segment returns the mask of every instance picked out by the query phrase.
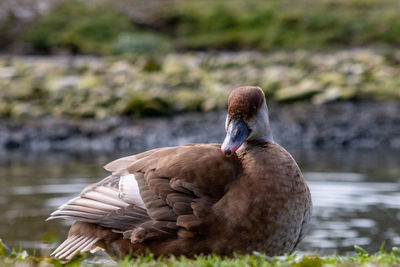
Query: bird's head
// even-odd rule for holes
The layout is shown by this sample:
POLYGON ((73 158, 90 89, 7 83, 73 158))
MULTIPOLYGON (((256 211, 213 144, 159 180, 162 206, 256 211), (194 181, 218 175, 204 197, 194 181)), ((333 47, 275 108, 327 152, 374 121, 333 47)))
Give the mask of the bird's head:
POLYGON ((240 87, 231 92, 228 101, 228 112, 225 127, 227 134, 221 148, 222 152, 227 156, 231 155, 241 147, 245 143, 249 141, 262 142, 273 141, 269 125, 268 110, 264 94, 261 88, 253 86, 243 86, 245 87, 240 87))

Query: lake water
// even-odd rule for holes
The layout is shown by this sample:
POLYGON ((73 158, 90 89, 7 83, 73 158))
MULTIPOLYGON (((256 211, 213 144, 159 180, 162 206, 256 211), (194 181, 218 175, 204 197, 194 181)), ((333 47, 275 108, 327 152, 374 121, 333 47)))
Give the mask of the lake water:
MULTIPOLYGON (((314 208, 310 231, 305 239, 297 249, 301 252, 316 252, 320 254, 335 252, 343 253, 353 251, 353 245, 358 245, 372 252, 378 250, 382 242, 386 242, 385 247, 400 246, 400 151, 373 150, 343 151, 323 150, 305 151, 288 148, 299 164, 307 180, 312 193, 314 208)), ((72 154, 59 153, 43 154, 16 153, 0 156, 0 237, 9 247, 22 248, 40 254, 47 255, 52 248, 66 236, 70 222, 62 220, 44 222, 49 213, 79 192, 85 185, 98 181, 106 175, 101 166, 113 159, 127 154, 120 155, 72 154)))

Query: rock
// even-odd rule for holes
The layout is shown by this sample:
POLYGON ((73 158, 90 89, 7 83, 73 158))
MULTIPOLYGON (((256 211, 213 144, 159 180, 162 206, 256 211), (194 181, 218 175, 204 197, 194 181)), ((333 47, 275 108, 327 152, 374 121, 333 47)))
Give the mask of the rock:
POLYGON ((312 99, 312 103, 317 104, 321 104, 330 102, 338 100, 343 100, 353 98, 356 94, 356 93, 353 89, 349 88, 331 87, 326 89, 320 93, 313 96, 312 99))
POLYGON ((336 87, 332 87, 334 88, 329 88, 325 90, 321 93, 313 96, 312 98, 312 102, 316 104, 320 104, 329 102, 340 99, 341 95, 341 91, 340 88, 336 87))
POLYGON ((203 102, 201 106, 203 111, 210 111, 216 109, 217 105, 217 101, 214 99, 211 98, 203 102))
POLYGON ((295 86, 288 87, 280 89, 275 93, 275 99, 279 102, 284 102, 295 101, 309 98, 317 93, 321 92, 323 88, 322 88, 321 84, 312 80, 308 80, 301 82, 299 85, 295 86))
POLYGON ((110 70, 114 75, 117 74, 124 74, 129 73, 131 69, 131 65, 128 62, 124 61, 118 61, 114 63, 110 66, 110 70))
POLYGON ((344 83, 345 82, 344 75, 340 73, 334 72, 325 72, 320 75, 319 76, 319 81, 325 85, 338 86, 342 86, 344 83))
POLYGON ((88 89, 93 88, 97 86, 102 83, 101 82, 100 80, 97 76, 91 75, 85 75, 81 77, 78 83, 78 86, 81 88, 86 88, 88 89))
POLYGON ((15 75, 16 77, 17 72, 15 68, 13 67, 0 67, 0 79, 9 79, 14 77, 15 75))
POLYGON ((184 73, 188 72, 188 70, 182 62, 182 61, 179 60, 176 55, 168 55, 165 59, 162 68, 164 73, 168 75, 180 73, 184 73))
POLYGON ((67 75, 69 76, 64 76, 55 78, 54 80, 50 81, 49 88, 50 90, 57 91, 61 91, 67 89, 74 88, 78 85, 79 81, 79 76, 75 75, 67 75))

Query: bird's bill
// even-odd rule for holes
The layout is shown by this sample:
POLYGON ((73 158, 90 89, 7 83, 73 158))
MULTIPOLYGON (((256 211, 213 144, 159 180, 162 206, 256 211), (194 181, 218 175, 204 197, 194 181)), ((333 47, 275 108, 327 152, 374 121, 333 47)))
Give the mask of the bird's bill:
POLYGON ((221 146, 221 151, 227 156, 231 156, 234 152, 238 150, 239 148, 244 142, 248 136, 250 132, 246 125, 242 120, 238 119, 232 119, 229 124, 227 131, 227 134, 222 145, 221 146))

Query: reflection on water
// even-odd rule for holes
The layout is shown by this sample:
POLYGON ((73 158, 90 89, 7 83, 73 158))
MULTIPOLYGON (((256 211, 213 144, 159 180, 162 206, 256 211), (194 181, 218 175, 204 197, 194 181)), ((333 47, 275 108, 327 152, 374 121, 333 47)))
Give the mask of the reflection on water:
MULTIPOLYGON (((353 250, 353 245, 357 244, 371 251, 376 251, 385 240, 386 248, 400 244, 400 182, 400 151, 306 151, 289 150, 297 160, 307 179, 313 196, 314 210, 309 234, 299 247, 299 251, 314 251, 322 254, 335 251, 341 253, 353 250)), ((61 241, 65 236, 70 222, 62 220, 47 222, 45 220, 51 211, 75 195, 87 184, 95 182, 107 174, 99 167, 118 156, 80 155, 66 155, 61 153, 48 155, 32 155, 18 154, 0 158, 0 236, 9 246, 37 251, 37 253, 47 254, 51 246, 47 245, 48 240, 61 241)))
POLYGON ((365 247, 372 251, 377 250, 380 244, 384 241, 389 245, 400 245, 400 227, 397 223, 400 213, 400 184, 393 183, 371 182, 354 182, 332 181, 317 180, 315 181, 309 181, 310 189, 313 195, 313 199, 315 204, 312 228, 307 238, 303 243, 301 248, 305 250, 316 249, 326 249, 331 250, 336 247, 338 251, 352 250, 354 244, 365 247))

